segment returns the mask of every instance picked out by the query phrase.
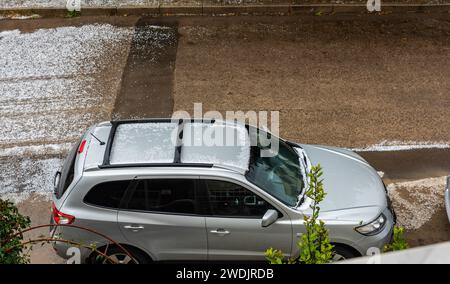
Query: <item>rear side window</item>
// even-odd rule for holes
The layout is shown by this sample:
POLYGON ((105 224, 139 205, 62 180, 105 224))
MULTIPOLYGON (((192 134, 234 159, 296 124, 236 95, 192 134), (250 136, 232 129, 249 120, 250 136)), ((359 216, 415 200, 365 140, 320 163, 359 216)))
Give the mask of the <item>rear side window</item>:
POLYGON ((120 207, 121 201, 127 189, 131 182, 132 181, 126 180, 124 181, 113 181, 109 182, 101 183, 93 187, 87 194, 84 199, 85 203, 98 206, 116 209, 120 207))
POLYGON ((74 178, 75 173, 74 172, 76 157, 78 148, 81 141, 79 141, 71 150, 68 155, 64 162, 61 172, 61 174, 59 182, 56 188, 55 195, 57 199, 60 199, 67 189, 72 182, 74 178))
POLYGON ((155 212, 181 214, 195 214, 197 211, 197 204, 195 196, 195 180, 187 179, 175 179, 171 180, 161 179, 152 179, 150 180, 139 180, 132 195, 131 196, 127 207, 128 209, 155 212))

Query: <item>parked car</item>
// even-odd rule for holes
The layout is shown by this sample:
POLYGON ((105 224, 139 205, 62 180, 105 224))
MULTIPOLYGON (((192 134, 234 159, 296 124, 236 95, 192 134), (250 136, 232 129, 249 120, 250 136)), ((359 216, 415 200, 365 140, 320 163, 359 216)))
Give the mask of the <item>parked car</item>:
MULTIPOLYGON (((131 252, 133 259, 118 247, 98 235, 75 228, 60 226, 52 228, 51 234, 60 238, 94 246, 113 258, 123 263, 146 263, 155 261, 263 261, 265 249, 272 247, 280 249, 288 256, 297 257, 299 253, 297 242, 305 230, 302 217, 311 213, 310 199, 304 195, 308 181, 307 173, 310 166, 320 163, 324 172, 324 185, 327 196, 321 204, 320 218, 324 220, 336 252, 335 260, 365 255, 369 248, 381 248, 390 241, 395 219, 384 184, 378 174, 362 157, 348 150, 334 147, 300 144, 284 140, 250 126, 233 122, 188 120, 177 123, 169 119, 153 119, 103 122, 89 128, 69 154, 60 172, 55 175, 55 190, 53 196, 52 223, 57 224, 72 224, 93 229, 111 238, 131 252), (197 145, 196 130, 226 130, 236 136, 237 145, 197 145), (275 156, 264 157, 261 153, 268 148, 250 134, 252 130, 267 135, 280 145, 275 156)), ((98 257, 89 249, 81 249, 81 262, 109 261, 98 257)), ((68 243, 54 242, 54 248, 59 255, 67 258, 68 243)))
POLYGON ((447 177, 447 179, 445 191, 444 195, 445 199, 445 203, 447 214, 450 223, 450 172, 447 177))

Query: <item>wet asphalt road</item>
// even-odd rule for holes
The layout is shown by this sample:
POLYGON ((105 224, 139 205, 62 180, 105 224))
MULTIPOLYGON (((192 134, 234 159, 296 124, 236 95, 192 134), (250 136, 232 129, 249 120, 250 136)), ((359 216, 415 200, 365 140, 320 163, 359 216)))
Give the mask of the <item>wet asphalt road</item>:
MULTIPOLYGON (((242 101, 234 98, 232 87, 236 82, 247 88, 247 92, 256 86, 250 82, 244 85, 236 78, 231 77, 224 72, 223 78, 197 78, 195 69, 209 67, 201 64, 190 65, 191 77, 184 76, 190 72, 179 71, 189 69, 189 60, 198 60, 191 56, 183 56, 181 64, 177 65, 180 48, 180 22, 173 19, 158 21, 154 19, 130 17, 94 18, 86 18, 73 19, 45 19, 33 21, 0 21, 0 29, 19 28, 29 33, 38 28, 50 28, 58 26, 80 26, 87 23, 112 23, 117 26, 136 27, 129 48, 128 58, 124 67, 121 81, 114 107, 110 115, 113 118, 165 117, 170 115, 176 106, 191 105, 198 100, 200 96, 190 95, 190 89, 186 88, 183 94, 183 87, 188 82, 205 89, 223 90, 227 92, 229 105, 241 110, 242 101), (175 75, 178 67, 178 77, 175 75)), ((378 170, 385 172, 384 181, 388 183, 417 180, 445 176, 450 170, 450 149, 424 149, 420 150, 385 152, 359 152, 362 156, 378 170)), ((432 219, 418 230, 407 232, 411 245, 422 245, 450 239, 450 227, 441 206, 432 219)), ((48 201, 29 199, 20 204, 22 211, 33 215, 35 224, 48 222, 48 201)), ((184 35, 181 50, 188 48, 205 55, 202 59, 206 61, 211 58, 204 50, 208 50, 220 60, 220 55, 215 42, 208 42, 205 49, 201 44, 184 35)), ((27 160, 48 161, 49 156, 35 156, 15 157, 11 160, 2 158, 0 167, 8 167, 8 163, 13 160, 19 165, 24 164, 26 169, 27 160)), ((246 34, 238 29, 231 27, 233 37, 245 40, 246 34)), ((219 104, 216 95, 202 101, 213 106, 219 104)), ((203 19, 184 20, 184 24, 189 23, 202 24, 203 19)), ((199 32, 199 36, 210 35, 207 27, 199 32)), ((18 184, 30 185, 23 178, 18 176, 18 184)), ((226 27, 232 24, 230 20, 220 19, 226 27)), ((38 262, 46 262, 46 254, 42 253, 38 262)), ((290 126, 284 129, 288 136, 294 136, 290 131, 290 126)), ((215 19, 205 18, 206 25, 215 19)), ((227 37, 225 32, 217 37, 227 37)), ((243 44, 250 47, 255 42, 243 44)), ((26 176, 26 170, 18 175, 26 176)), ((246 59, 237 56, 240 61, 246 59)), ((8 183, 14 186, 14 180, 8 183)), ((247 98, 250 103, 255 100, 247 98)), ((228 68, 233 69, 231 62, 228 68)), ((279 85, 273 85, 274 90, 279 85)), ((256 72, 253 76, 260 76, 256 72)))
POLYGON ((358 153, 370 163, 376 169, 385 173, 384 178, 387 183, 408 180, 415 180, 433 177, 440 177, 446 175, 450 172, 450 149, 417 149, 415 150, 409 150, 386 152, 360 152, 358 153))

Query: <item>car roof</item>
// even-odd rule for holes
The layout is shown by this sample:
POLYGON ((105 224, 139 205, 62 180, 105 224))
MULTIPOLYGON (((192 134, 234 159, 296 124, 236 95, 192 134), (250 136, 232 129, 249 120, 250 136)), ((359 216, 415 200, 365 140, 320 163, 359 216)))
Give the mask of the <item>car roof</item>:
POLYGON ((84 170, 139 167, 182 167, 223 168, 244 174, 248 169, 250 157, 250 142, 246 125, 235 122, 207 120, 142 119, 144 120, 121 120, 100 123, 89 130, 90 134, 85 134, 85 139, 89 139, 89 145, 84 163, 84 170))

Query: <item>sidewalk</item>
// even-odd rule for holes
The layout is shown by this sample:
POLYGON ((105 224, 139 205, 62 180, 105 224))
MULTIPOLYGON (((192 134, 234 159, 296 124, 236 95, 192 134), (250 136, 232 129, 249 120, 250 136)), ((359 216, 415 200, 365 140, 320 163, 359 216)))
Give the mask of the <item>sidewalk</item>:
MULTIPOLYGON (((367 13, 366 0, 248 0, 81 0, 82 15, 108 16, 113 15, 152 15, 156 16, 173 15, 240 15, 247 14, 280 15, 311 14, 318 15, 341 13, 367 13)), ((0 4, 0 20, 2 15, 14 14, 25 15, 38 15, 43 17, 66 16, 66 0, 3 0, 0 4)), ((401 13, 416 12, 450 12, 450 0, 389 0, 381 2, 381 13, 390 13, 397 12, 401 13)))

